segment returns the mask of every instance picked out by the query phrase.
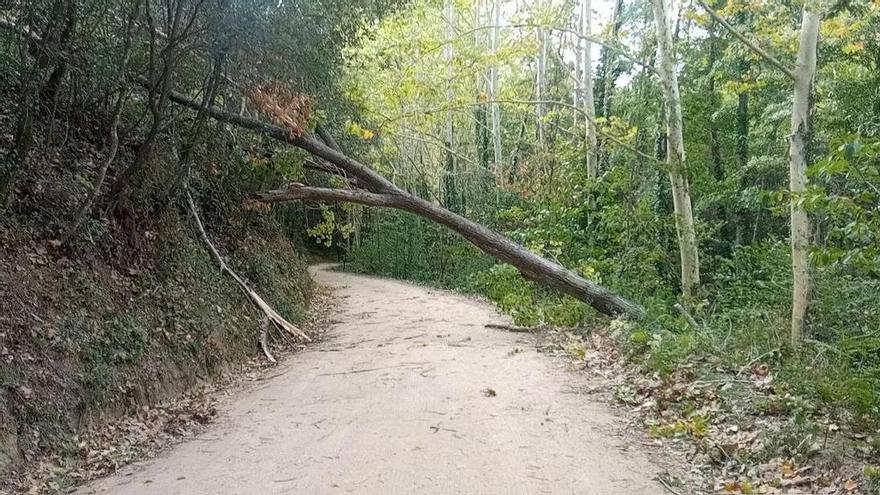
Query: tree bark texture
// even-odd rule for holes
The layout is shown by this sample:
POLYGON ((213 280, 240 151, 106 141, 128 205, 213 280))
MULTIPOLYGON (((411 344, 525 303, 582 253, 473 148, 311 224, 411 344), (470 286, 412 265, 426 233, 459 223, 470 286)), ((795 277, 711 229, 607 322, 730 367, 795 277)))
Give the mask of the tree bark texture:
POLYGON ((795 78, 791 124, 790 147, 790 189, 791 241, 793 284, 791 341, 796 347, 803 340, 806 327, 812 281, 810 261, 809 257, 811 221, 801 201, 808 184, 806 172, 809 160, 810 124, 811 101, 813 81, 816 73, 818 36, 820 20, 817 14, 806 7, 803 12, 796 69, 794 71, 795 78))
POLYGON ((595 179, 598 175, 597 128, 596 128, 592 60, 592 44, 588 39, 591 35, 592 19, 591 0, 581 0, 581 33, 582 81, 581 86, 583 94, 582 99, 585 117, 585 138, 587 175, 591 179, 595 179))
POLYGON ((652 0, 657 34, 657 68, 665 103, 666 137, 667 143, 666 158, 673 199, 675 222, 680 253, 682 293, 685 300, 693 299, 700 282, 698 250, 685 159, 681 103, 676 68, 676 58, 674 42, 674 27, 678 18, 672 3, 668 0, 652 0))

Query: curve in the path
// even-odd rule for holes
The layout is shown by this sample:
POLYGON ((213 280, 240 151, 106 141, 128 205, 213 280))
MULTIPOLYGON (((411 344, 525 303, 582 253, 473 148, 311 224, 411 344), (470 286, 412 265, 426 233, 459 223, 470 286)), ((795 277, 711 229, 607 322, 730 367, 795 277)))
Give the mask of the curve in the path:
POLYGON ((662 487, 653 480, 658 470, 645 453, 627 445, 616 432, 621 425, 608 408, 572 391, 583 377, 566 371, 557 360, 536 353, 531 336, 483 328, 485 323, 506 321, 490 305, 453 294, 399 282, 335 272, 324 266, 312 269, 317 282, 335 287, 341 304, 328 340, 291 357, 276 376, 225 403, 219 419, 207 432, 156 459, 124 468, 120 473, 81 489, 79 493, 190 495, 199 494, 497 494, 566 493, 607 495, 662 493, 662 487))

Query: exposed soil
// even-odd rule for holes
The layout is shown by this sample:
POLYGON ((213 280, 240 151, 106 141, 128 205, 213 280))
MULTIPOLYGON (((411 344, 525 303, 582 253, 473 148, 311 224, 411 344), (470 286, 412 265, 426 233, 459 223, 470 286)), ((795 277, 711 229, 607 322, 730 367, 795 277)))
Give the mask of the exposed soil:
POLYGON ((317 282, 337 288, 338 312, 327 339, 280 365, 274 376, 219 404, 218 421, 194 439, 149 462, 133 465, 81 489, 78 493, 148 494, 377 493, 542 493, 627 494, 662 493, 666 490, 656 479, 674 461, 654 454, 622 431, 624 424, 606 404, 580 392, 589 388, 588 375, 570 373, 565 362, 537 353, 533 335, 484 328, 486 323, 507 323, 490 305, 450 293, 399 282, 330 271, 328 264, 312 268, 317 282))

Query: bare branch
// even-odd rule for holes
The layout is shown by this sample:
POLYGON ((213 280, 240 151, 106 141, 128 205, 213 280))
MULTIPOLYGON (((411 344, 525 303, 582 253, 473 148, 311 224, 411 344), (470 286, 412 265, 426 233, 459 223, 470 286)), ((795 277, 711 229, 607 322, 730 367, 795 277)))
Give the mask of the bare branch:
POLYGON ((784 73, 791 81, 796 79, 794 72, 777 59, 762 49, 742 34, 702 0, 696 0, 699 5, 714 19, 718 22, 729 32, 743 43, 751 50, 762 58, 768 63, 784 73))
MULTIPOLYGON (((299 136, 291 136, 287 129, 255 119, 224 111, 212 106, 205 110, 212 118, 264 134, 276 140, 287 143, 300 148, 331 163, 351 176, 356 177, 363 186, 375 191, 381 192, 399 190, 395 185, 368 167, 323 143, 320 139, 306 133, 299 136)), ((196 110, 200 108, 200 103, 190 99, 180 93, 171 91, 169 97, 172 102, 196 110)), ((149 84, 142 79, 138 79, 139 84, 149 84)))
MULTIPOLYGON (((644 153, 610 133, 601 130, 592 117, 588 115, 584 110, 576 105, 561 101, 553 100, 526 100, 504 99, 496 99, 449 107, 453 109, 465 108, 490 103, 529 105, 542 104, 560 106, 573 110, 592 122, 596 128, 598 134, 643 158, 662 165, 666 165, 663 161, 644 153)), ((447 110, 449 109, 431 109, 421 113, 428 114, 447 110)))
POLYGON ((265 316, 264 325, 261 329, 260 342, 267 359, 274 363, 275 359, 270 353, 266 344, 266 331, 265 320, 271 321, 279 330, 305 342, 310 342, 311 338, 301 330, 282 317, 259 296, 255 291, 251 289, 245 281, 226 264, 216 248, 210 240, 198 214, 198 210, 188 188, 184 185, 188 207, 202 239, 221 271, 229 275, 238 285, 242 291, 251 301, 265 316))

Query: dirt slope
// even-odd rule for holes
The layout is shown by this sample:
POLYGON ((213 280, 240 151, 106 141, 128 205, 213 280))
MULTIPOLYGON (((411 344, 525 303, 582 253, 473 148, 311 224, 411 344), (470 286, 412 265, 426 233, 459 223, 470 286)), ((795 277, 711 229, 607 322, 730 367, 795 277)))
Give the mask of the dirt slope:
POLYGON ((77 493, 156 494, 482 493, 653 494, 665 491, 653 478, 660 469, 644 453, 615 434, 621 425, 606 406, 574 392, 583 377, 564 371, 558 361, 536 353, 530 336, 483 328, 485 323, 506 321, 491 306, 456 295, 398 282, 333 272, 322 266, 314 269, 317 282, 337 287, 341 300, 339 317, 328 340, 299 354, 280 366, 276 375, 225 403, 219 421, 205 434, 152 461, 123 469, 115 476, 94 483, 77 493))

